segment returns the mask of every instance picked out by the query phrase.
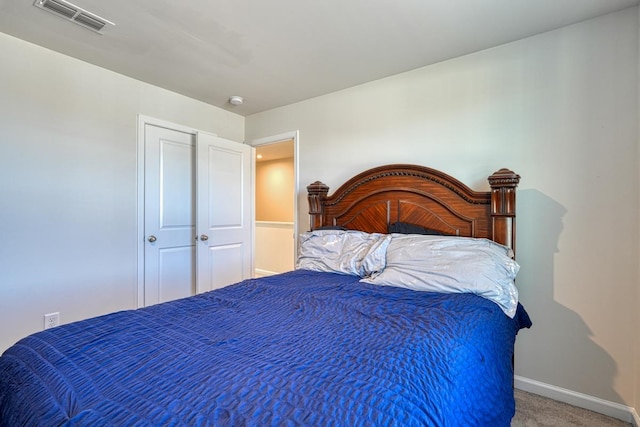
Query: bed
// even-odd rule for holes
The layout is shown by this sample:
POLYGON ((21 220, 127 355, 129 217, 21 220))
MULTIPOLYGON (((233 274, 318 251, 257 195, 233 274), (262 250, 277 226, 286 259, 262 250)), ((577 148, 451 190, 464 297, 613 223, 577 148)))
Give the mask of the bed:
MULTIPOLYGON (((123 311, 42 331, 20 340, 0 357, 0 426, 245 426, 464 426, 509 426, 514 410, 512 358, 516 333, 532 324, 520 302, 511 300, 510 308, 479 291, 413 290, 412 279, 399 286, 375 282, 397 266, 402 277, 406 249, 429 247, 435 260, 453 244, 457 255, 468 254, 467 242, 515 271, 515 192, 520 176, 504 168, 489 176, 490 191, 477 193, 449 175, 420 165, 387 165, 366 171, 349 180, 329 197, 327 186, 318 181, 308 186, 310 228, 301 237, 297 270, 273 276, 252 279, 199 295, 136 310, 123 311)), ((475 268, 462 268, 462 275, 476 274, 475 268)), ((440 282, 451 279, 439 270, 440 282)))

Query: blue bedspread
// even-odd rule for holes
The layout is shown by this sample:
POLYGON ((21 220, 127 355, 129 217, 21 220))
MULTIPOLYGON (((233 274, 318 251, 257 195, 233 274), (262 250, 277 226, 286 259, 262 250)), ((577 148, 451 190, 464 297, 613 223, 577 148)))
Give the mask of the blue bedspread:
POLYGON ((512 354, 516 331, 531 324, 521 306, 515 319, 509 319, 496 304, 472 294, 435 294, 359 283, 357 277, 306 271, 299 271, 249 281, 200 295, 142 309, 120 312, 43 331, 21 340, 0 358, 0 426, 202 426, 206 425, 233 426, 375 426, 508 426, 515 411, 512 384, 512 354))

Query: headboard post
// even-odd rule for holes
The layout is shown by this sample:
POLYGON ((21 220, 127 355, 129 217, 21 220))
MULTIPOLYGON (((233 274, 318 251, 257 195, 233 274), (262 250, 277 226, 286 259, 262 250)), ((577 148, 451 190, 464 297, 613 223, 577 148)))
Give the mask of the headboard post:
POLYGON ((491 190, 492 239, 497 242, 509 247, 515 252, 515 242, 516 188, 520 180, 520 176, 507 168, 503 168, 491 174, 488 178, 491 190))
POLYGON ((307 186, 310 222, 310 230, 312 231, 322 226, 323 225, 324 205, 324 200, 327 196, 329 189, 327 185, 319 181, 317 181, 307 186))

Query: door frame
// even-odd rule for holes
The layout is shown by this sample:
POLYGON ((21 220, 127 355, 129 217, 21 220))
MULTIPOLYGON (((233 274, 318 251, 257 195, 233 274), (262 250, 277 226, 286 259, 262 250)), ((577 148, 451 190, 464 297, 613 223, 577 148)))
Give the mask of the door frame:
MULTIPOLYGON (((293 140, 294 155, 294 198, 293 202, 294 216, 294 223, 293 227, 294 233, 294 254, 294 266, 297 259, 298 247, 298 204, 299 182, 299 166, 298 157, 299 131, 295 130, 271 136, 249 140, 245 142, 254 147, 272 144, 286 141, 287 140, 293 140)), ((253 239, 254 253, 255 251, 255 208, 254 206, 253 233, 253 239)), ((255 182, 254 183, 254 188, 256 187, 255 182)), ((256 178, 254 175, 254 181, 256 178)))
POLYGON ((144 201, 145 187, 144 172, 145 174, 145 157, 144 153, 145 143, 145 126, 150 125, 178 131, 191 134, 197 138, 197 134, 199 130, 152 117, 139 114, 137 118, 138 125, 137 130, 137 146, 136 173, 137 177, 136 198, 137 202, 136 211, 136 246, 137 262, 136 297, 135 306, 138 308, 144 307, 144 268, 145 264, 144 260, 145 240, 145 205, 144 201))

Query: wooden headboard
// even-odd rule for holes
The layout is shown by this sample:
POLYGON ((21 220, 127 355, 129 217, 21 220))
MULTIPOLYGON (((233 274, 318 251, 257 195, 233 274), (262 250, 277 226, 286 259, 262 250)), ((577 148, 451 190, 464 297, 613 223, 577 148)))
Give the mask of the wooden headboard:
POLYGON ((475 192, 458 180, 440 171, 421 166, 404 164, 395 164, 373 168, 354 176, 337 189, 332 195, 328 196, 329 187, 318 180, 307 187, 311 230, 326 226, 337 226, 373 233, 386 233, 389 223, 404 222, 439 231, 451 235, 488 238, 511 248, 515 251, 515 190, 521 177, 509 169, 500 169, 488 177, 491 192, 475 192))

